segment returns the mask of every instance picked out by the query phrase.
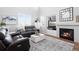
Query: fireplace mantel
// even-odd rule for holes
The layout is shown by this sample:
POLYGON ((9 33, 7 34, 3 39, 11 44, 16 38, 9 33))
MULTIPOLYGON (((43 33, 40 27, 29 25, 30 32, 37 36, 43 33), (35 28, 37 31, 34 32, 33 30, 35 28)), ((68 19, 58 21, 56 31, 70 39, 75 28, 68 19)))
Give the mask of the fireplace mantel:
POLYGON ((79 23, 57 23, 57 26, 79 26, 79 23))

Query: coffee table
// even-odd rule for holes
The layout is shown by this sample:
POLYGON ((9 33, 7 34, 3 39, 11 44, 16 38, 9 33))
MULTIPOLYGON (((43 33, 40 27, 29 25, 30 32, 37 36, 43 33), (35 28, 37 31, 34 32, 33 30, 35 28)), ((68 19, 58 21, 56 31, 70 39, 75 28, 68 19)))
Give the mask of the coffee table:
POLYGON ((38 35, 34 34, 33 36, 32 34, 30 39, 34 42, 36 43, 40 41, 45 39, 45 35, 40 33, 38 35))

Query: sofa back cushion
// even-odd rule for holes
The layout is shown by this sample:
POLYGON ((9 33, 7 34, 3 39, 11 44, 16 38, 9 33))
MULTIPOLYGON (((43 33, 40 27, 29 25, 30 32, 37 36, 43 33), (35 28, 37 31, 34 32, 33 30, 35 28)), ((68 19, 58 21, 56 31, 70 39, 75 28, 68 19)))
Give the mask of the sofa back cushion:
POLYGON ((25 26, 25 31, 35 31, 35 27, 33 26, 25 26))
POLYGON ((4 40, 5 39, 5 35, 1 32, 0 33, 0 40, 4 40))
POLYGON ((0 50, 4 50, 6 48, 2 41, 0 39, 0 50))

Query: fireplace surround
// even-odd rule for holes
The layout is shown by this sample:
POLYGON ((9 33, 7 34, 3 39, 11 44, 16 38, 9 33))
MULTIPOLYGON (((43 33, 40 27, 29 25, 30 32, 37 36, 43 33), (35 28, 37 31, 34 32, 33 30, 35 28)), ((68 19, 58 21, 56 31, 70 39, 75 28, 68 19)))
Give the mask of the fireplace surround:
POLYGON ((59 37, 65 39, 72 41, 74 41, 74 29, 61 28, 59 30, 59 37))

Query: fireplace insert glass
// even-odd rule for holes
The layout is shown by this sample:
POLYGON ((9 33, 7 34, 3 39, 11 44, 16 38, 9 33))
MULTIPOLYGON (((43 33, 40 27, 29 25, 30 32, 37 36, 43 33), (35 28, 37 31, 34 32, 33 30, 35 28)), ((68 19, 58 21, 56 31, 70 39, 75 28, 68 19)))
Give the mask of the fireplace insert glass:
POLYGON ((60 31, 59 30, 60 35, 59 33, 60 38, 68 39, 69 40, 74 41, 74 29, 71 29, 61 28, 59 29, 60 31))

